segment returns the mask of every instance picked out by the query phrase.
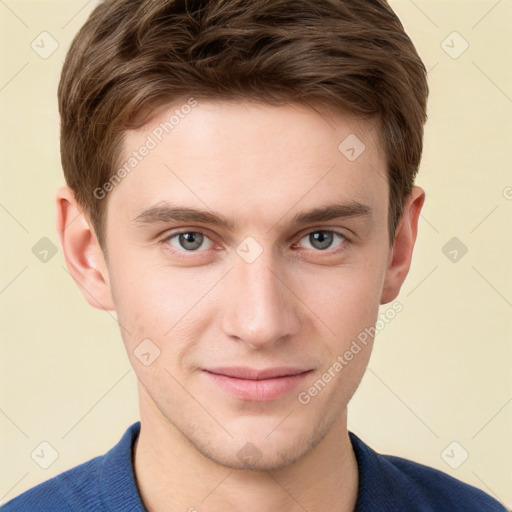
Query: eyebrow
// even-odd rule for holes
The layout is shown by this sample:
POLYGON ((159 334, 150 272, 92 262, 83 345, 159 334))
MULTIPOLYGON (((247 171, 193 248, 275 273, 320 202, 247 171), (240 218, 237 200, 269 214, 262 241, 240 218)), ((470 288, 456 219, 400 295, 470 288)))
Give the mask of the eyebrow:
MULTIPOLYGON (((202 210, 181 206, 171 204, 167 202, 161 202, 143 211, 132 220, 141 227, 149 224, 158 223, 164 223, 173 221, 194 222, 212 225, 222 227, 232 232, 236 230, 238 226, 234 220, 230 219, 219 213, 202 210)), ((316 222, 322 222, 336 219, 366 216, 371 217, 372 210, 368 205, 356 201, 340 204, 332 204, 297 213, 292 219, 291 225, 301 225, 316 222)))

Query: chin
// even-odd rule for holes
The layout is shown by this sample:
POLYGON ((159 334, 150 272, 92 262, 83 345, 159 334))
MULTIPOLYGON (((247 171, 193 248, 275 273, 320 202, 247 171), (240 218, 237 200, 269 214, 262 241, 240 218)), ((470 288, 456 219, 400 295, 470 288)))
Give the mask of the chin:
POLYGON ((309 454, 323 439, 329 430, 329 425, 322 424, 308 432, 297 435, 299 431, 295 429, 295 435, 285 432, 272 432, 272 434, 249 435, 242 433, 236 436, 236 440, 232 440, 224 446, 213 446, 202 439, 189 438, 189 440, 202 455, 219 465, 230 469, 260 471, 270 471, 283 469, 296 463, 309 454))
POLYGON ((238 453, 235 455, 231 452, 224 453, 216 450, 202 450, 198 448, 203 454, 207 458, 219 465, 230 469, 239 470, 262 471, 270 471, 283 469, 293 464, 302 458, 305 454, 303 448, 299 451, 291 449, 285 452, 262 452, 253 443, 247 443, 238 451, 244 454, 238 453))

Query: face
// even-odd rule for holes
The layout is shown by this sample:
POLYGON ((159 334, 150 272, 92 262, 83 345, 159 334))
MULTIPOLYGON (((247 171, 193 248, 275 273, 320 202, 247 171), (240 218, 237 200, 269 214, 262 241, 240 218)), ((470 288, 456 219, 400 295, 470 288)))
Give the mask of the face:
POLYGON ((367 367, 373 339, 354 343, 365 329, 375 324, 391 253, 387 229, 388 193, 384 157, 372 124, 340 114, 323 115, 302 105, 274 106, 251 103, 198 101, 193 108, 165 108, 141 130, 127 132, 122 160, 130 170, 108 195, 106 233, 109 283, 126 349, 139 381, 143 407, 160 425, 165 423, 212 461, 234 468, 275 469, 297 461, 317 445, 340 420, 367 367), (172 130, 166 124, 177 109, 172 130))

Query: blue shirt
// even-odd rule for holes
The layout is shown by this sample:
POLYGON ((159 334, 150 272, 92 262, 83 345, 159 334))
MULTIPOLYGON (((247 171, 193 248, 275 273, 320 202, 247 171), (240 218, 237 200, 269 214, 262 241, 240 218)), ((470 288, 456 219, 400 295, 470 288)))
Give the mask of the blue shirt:
MULTIPOLYGON (((355 512, 508 512, 496 500, 477 488, 464 483, 440 471, 399 457, 379 454, 364 443, 354 433, 348 432, 357 459, 359 474, 359 488, 355 512)), ((2 512, 79 512, 83 511, 128 512, 146 512, 137 488, 132 461, 133 444, 140 430, 140 422, 136 422, 128 428, 119 442, 105 454, 94 458, 33 487, 2 506, 2 512)))

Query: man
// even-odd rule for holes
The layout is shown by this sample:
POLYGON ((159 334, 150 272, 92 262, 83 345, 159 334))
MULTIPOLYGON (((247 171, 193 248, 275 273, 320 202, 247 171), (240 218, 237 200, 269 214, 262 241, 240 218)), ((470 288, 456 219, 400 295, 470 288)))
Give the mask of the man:
POLYGON ((379 306, 394 301, 408 272, 425 194, 414 182, 421 156, 428 89, 425 68, 395 14, 383 0, 105 0, 93 12, 70 48, 59 85, 62 161, 67 184, 57 192, 57 230, 69 270, 91 306, 116 311, 125 348, 138 379, 140 418, 112 450, 37 486, 6 504, 4 510, 278 511, 505 511, 492 497, 441 472, 401 458, 379 455, 347 429, 347 406, 362 378, 370 358, 379 306))

